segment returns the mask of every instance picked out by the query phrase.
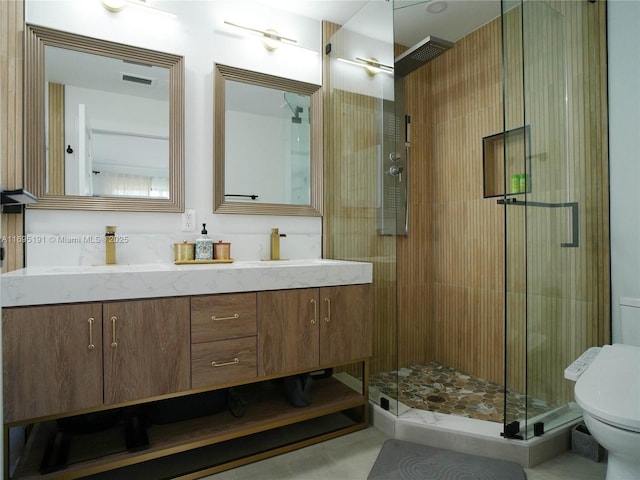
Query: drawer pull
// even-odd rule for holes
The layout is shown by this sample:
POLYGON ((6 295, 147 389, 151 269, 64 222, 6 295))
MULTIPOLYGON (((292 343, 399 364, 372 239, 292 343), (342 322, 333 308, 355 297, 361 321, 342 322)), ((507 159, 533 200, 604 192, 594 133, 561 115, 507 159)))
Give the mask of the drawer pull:
POLYGON ((236 356, 233 360, 225 362, 220 362, 212 361, 211 364, 212 367, 220 367, 234 365, 239 363, 240 359, 236 356))
POLYGON ((231 320, 239 318, 239 314, 237 313, 236 312, 233 316, 225 317, 216 317, 215 315, 211 317, 211 320, 216 321, 220 321, 231 320))
POLYGON ((112 327, 112 340, 111 347, 113 348, 117 348, 118 344, 117 345, 116 326, 117 319, 116 315, 111 317, 112 327))
POLYGON ((310 302, 313 306, 314 311, 313 316, 311 320, 311 324, 314 325, 317 321, 318 308, 317 303, 315 299, 311 299, 310 302))
POLYGON ((89 342, 88 349, 91 350, 95 349, 95 346, 93 342, 93 333, 92 331, 94 322, 94 318, 90 317, 88 320, 89 332, 89 342))

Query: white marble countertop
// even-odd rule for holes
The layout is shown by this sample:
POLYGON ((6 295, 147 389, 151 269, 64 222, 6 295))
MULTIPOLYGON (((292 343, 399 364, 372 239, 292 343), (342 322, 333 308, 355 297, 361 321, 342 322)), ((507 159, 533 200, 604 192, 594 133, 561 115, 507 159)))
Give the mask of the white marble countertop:
POLYGON ((372 283, 372 263, 318 259, 304 260, 260 261, 244 261, 222 264, 203 264, 185 265, 163 264, 42 267, 29 267, 0 275, 2 307, 7 307, 97 301, 101 301, 255 291, 372 283))

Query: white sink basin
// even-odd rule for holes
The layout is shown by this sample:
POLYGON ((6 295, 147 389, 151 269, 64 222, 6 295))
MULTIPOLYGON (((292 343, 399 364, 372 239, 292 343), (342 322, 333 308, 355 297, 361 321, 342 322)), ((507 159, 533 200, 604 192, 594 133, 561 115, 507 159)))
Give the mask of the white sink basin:
POLYGON ((119 264, 105 265, 77 266, 61 266, 35 267, 28 269, 34 273, 39 272, 42 274, 85 274, 119 272, 134 272, 157 271, 168 271, 174 266, 170 264, 119 264))

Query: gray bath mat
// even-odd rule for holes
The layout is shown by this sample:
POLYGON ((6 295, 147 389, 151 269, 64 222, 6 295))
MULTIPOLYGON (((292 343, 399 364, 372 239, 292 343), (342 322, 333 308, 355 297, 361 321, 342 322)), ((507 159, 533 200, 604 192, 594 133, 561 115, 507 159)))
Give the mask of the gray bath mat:
POLYGON ((521 466, 513 462, 454 452, 394 439, 385 441, 367 480, 526 480, 526 475, 521 466))

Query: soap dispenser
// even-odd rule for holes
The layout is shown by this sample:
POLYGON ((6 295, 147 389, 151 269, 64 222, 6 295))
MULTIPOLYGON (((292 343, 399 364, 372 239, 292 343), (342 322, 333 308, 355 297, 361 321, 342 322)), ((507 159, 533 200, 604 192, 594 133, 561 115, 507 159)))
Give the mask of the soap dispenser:
POLYGON ((195 244, 195 260, 211 260, 213 257, 213 242, 208 236, 206 228, 206 224, 202 223, 203 227, 201 232, 201 236, 196 239, 195 244))

